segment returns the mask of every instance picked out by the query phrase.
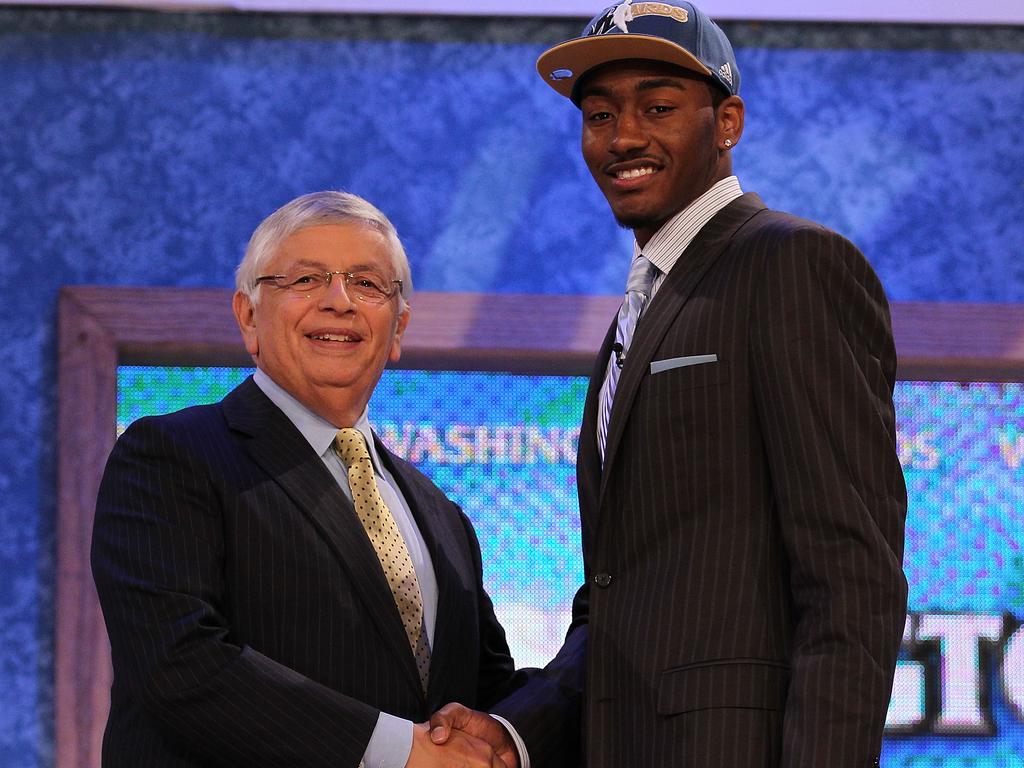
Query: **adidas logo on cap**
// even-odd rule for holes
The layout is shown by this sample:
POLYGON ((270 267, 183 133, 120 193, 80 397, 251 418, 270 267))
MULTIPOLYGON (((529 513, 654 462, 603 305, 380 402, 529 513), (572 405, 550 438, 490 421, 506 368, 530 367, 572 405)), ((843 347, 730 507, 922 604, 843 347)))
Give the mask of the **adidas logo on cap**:
POLYGON ((727 82, 731 85, 733 84, 733 77, 732 70, 730 65, 727 61, 726 63, 719 67, 718 72, 721 77, 727 82))

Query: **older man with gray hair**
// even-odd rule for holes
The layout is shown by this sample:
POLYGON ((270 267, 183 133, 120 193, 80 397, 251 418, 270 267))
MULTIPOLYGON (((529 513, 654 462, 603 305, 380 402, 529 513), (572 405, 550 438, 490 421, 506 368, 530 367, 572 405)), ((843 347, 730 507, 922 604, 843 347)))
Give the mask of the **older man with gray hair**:
POLYGON ((511 691, 518 683, 505 637, 482 586, 480 549, 469 520, 437 487, 380 443, 368 422, 368 402, 387 362, 398 360, 411 309, 409 264, 393 226, 377 208, 350 193, 320 192, 297 198, 276 211, 255 230, 238 271, 233 310, 256 372, 220 402, 134 422, 116 443, 102 480, 94 527, 92 566, 111 643, 114 671, 111 711, 103 742, 103 766, 191 767, 208 766, 504 766, 488 744, 469 736, 443 747, 432 744, 422 721, 447 700, 483 707, 511 691))

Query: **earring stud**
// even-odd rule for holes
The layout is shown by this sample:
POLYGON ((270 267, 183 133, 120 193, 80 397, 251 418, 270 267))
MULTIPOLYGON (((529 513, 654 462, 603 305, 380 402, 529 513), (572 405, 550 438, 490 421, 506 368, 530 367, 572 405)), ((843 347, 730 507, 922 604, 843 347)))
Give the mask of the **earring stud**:
POLYGON ((728 138, 724 140, 724 145, 727 149, 732 147, 734 142, 730 139, 728 138))

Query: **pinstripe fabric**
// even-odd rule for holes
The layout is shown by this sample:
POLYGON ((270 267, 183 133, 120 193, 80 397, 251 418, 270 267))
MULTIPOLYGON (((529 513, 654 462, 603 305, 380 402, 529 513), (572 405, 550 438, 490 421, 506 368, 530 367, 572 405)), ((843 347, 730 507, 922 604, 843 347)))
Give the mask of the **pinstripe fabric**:
POLYGON ((108 462, 98 498, 92 549, 93 571, 111 642, 114 671, 111 712, 104 738, 103 766, 357 766, 381 710, 419 722, 448 700, 473 701, 481 707, 511 688, 513 672, 504 636, 482 587, 479 549, 469 521, 424 476, 377 445, 411 508, 433 558, 439 592, 430 686, 425 698, 402 623, 376 555, 349 503, 302 435, 249 379, 220 403, 136 422, 120 437, 108 462))
MULTIPOLYGON (((563 743, 584 667, 583 745, 587 766, 868 767, 877 759, 906 608, 906 584, 901 567, 906 495, 896 451, 892 392, 896 364, 886 298, 868 263, 849 242, 817 225, 765 209, 756 195, 747 194, 728 205, 699 233, 653 298, 639 324, 618 385, 602 474, 594 434, 601 369, 595 366, 581 430, 578 475, 586 579, 574 605, 574 631, 544 676, 495 708, 517 726, 537 767, 570 765, 563 743), (650 374, 651 361, 713 352, 719 361, 650 374)), ((603 361, 611 343, 608 337, 598 357, 603 361)))

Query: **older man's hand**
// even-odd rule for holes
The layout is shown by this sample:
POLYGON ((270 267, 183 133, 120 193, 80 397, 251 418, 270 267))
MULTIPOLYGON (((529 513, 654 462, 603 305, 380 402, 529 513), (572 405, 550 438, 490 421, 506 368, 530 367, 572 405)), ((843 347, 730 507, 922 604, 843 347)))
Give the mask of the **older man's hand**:
POLYGON ((493 750, 502 768, 519 768, 518 753, 510 735, 504 726, 490 715, 470 709, 458 703, 449 703, 433 715, 429 722, 431 740, 438 745, 447 745, 459 735, 466 735, 486 742, 493 750))

